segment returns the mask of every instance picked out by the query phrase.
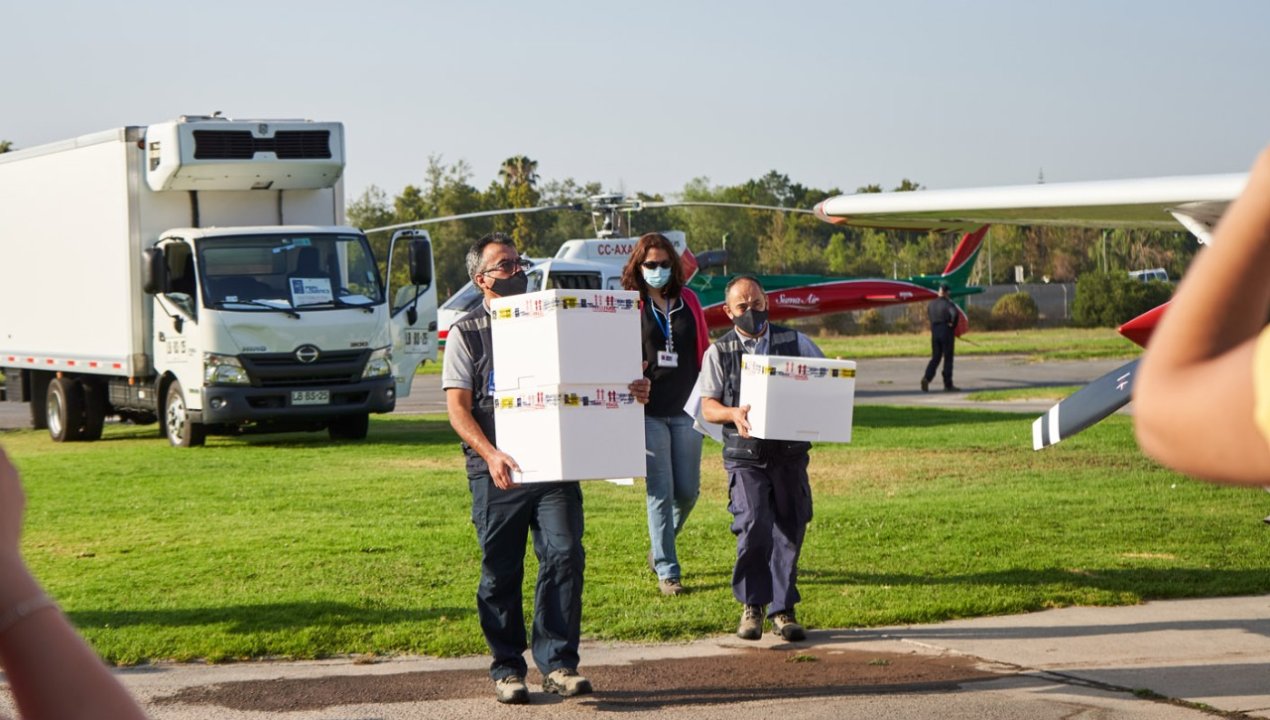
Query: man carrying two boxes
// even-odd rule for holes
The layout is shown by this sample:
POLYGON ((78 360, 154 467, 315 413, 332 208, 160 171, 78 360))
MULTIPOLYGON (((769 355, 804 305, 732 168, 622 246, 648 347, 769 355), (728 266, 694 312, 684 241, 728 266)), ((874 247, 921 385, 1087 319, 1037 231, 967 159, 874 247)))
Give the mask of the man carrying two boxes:
MULTIPOLYGON (((528 286, 524 264, 511 239, 498 233, 483 237, 470 247, 466 259, 468 274, 485 295, 483 304, 453 324, 447 341, 442 382, 451 424, 462 441, 473 504, 472 517, 483 553, 477 603, 481 627, 493 658, 490 670, 498 702, 518 704, 529 702, 524 654, 526 643, 521 590, 527 537, 531 530, 540 567, 535 594, 532 646, 534 662, 543 675, 543 690, 570 697, 591 692, 591 682, 577 673, 584 563, 582 492, 577 481, 519 484, 514 474, 522 473, 516 459, 498 447, 495 431, 495 382, 490 300, 523 294, 528 286)), ((647 403, 649 381, 641 377, 627 387, 637 403, 647 403)), ((503 356, 535 353, 535 347, 505 348, 503 356)), ((642 454, 634 456, 642 468, 642 454)))

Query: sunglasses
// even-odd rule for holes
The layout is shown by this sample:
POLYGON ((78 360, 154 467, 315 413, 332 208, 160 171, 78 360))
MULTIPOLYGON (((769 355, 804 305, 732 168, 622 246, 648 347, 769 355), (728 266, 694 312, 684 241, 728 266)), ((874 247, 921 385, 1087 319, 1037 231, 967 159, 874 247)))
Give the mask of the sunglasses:
POLYGON ((497 271, 510 275, 520 270, 528 269, 533 265, 532 261, 525 258, 521 258, 514 260, 505 260, 487 268, 480 273, 482 275, 497 271))
POLYGON ((653 261, 646 261, 640 264, 642 267, 646 269, 652 270, 660 268, 665 269, 669 269, 672 263, 668 260, 664 260, 659 262, 653 261))

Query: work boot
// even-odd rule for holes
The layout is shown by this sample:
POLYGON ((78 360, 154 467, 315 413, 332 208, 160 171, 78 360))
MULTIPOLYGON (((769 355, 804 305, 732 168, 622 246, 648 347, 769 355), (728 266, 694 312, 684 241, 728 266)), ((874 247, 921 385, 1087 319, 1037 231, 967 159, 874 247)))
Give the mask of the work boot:
POLYGON ((929 380, 923 378, 920 383, 921 389, 924 393, 929 391, 929 380))
POLYGON ((543 691, 567 697, 593 693, 592 685, 588 679, 578 674, 576 670, 565 668, 558 668, 543 678, 543 691))
POLYGON ((672 596, 682 595, 686 591, 678 578, 667 578, 659 580, 659 590, 663 595, 672 596))
POLYGON ((522 677, 518 675, 511 675, 495 680, 495 691, 498 702, 505 704, 527 704, 529 700, 528 689, 522 677))
POLYGON ((745 605, 737 632, 737 636, 741 639, 752 640, 759 640, 763 632, 764 613, 762 606, 754 605, 745 605))
POLYGON ((785 640, 790 641, 802 641, 806 638, 804 627, 796 621, 794 613, 790 611, 788 612, 778 613, 772 617, 773 627, 774 632, 779 635, 785 640))

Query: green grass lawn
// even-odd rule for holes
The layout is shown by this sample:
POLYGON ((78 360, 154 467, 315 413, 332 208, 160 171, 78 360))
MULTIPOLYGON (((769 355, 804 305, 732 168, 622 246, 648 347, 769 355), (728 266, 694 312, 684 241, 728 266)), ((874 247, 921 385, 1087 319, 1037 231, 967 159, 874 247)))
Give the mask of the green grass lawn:
POLYGON ((987 402, 1025 400, 1046 400, 1059 401, 1080 390, 1084 386, 1070 385, 1056 385, 998 390, 975 391, 967 394, 967 400, 987 402))
MULTIPOLYGON (((208 439, 208 447, 185 451, 169 449, 152 428, 109 427, 103 442, 54 445, 43 431, 14 431, 0 437, 25 476, 29 502, 24 548, 34 570, 96 648, 111 662, 414 653, 441 655, 485 653, 474 608, 479 556, 469 517, 469 495, 455 438, 442 415, 375 418, 367 442, 332 443, 317 434, 208 439)), ((1030 451, 1031 418, 996 412, 857 407, 854 444, 817 447, 811 468, 816 508, 802 559, 800 618, 813 627, 853 627, 1018 612, 1072 604, 1125 604, 1148 599, 1270 593, 1266 516, 1270 497, 1260 491, 1205 486, 1160 468, 1136 451, 1128 418, 1114 417, 1053 449, 1030 451)), ((734 550, 717 444, 706 443, 702 497, 678 544, 688 595, 661 597, 645 564, 647 542, 643 488, 591 483, 585 487, 587 567, 583 631, 587 637, 618 640, 682 639, 733 632, 740 611, 728 587, 734 550)))
MULTIPOLYGON (((958 355, 1020 354, 1031 356, 1036 360, 1075 360, 1100 358, 1131 359, 1141 354, 1141 348, 1121 336, 1112 328, 1065 328, 1058 328, 1011 331, 972 331, 957 340, 956 351, 958 355)), ((827 337, 813 338, 828 357, 840 356, 852 359, 916 356, 930 356, 930 333, 920 333, 827 337)))
MULTIPOLYGON (((1141 348, 1121 336, 1112 328, 1070 328, 1069 327, 1012 331, 972 331, 958 340, 956 350, 958 355, 1016 354, 1030 356, 1033 360, 1132 359, 1141 354, 1141 348)), ((814 340, 827 356, 851 359, 869 359, 895 357, 930 356, 930 333, 917 333, 849 336, 814 336, 814 340)), ((436 363, 428 362, 417 369, 418 374, 440 374, 442 351, 436 363)))

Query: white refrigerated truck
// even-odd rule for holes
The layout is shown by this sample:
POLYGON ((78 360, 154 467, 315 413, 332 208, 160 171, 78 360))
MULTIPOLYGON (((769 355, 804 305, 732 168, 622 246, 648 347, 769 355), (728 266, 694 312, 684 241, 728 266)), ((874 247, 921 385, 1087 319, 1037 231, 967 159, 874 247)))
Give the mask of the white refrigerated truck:
POLYGON ((343 224, 344 129, 340 123, 299 120, 235 120, 186 115, 175 121, 123 128, 0 155, 0 367, 5 375, 5 400, 30 404, 33 425, 47 428, 55 441, 98 439, 108 415, 143 423, 159 420, 161 433, 175 446, 200 445, 208 433, 327 429, 332 438, 355 439, 366 436, 369 413, 391 412, 421 360, 436 357, 432 254, 426 233, 408 230, 393 237, 386 266, 401 287, 387 288, 366 235, 343 224))

